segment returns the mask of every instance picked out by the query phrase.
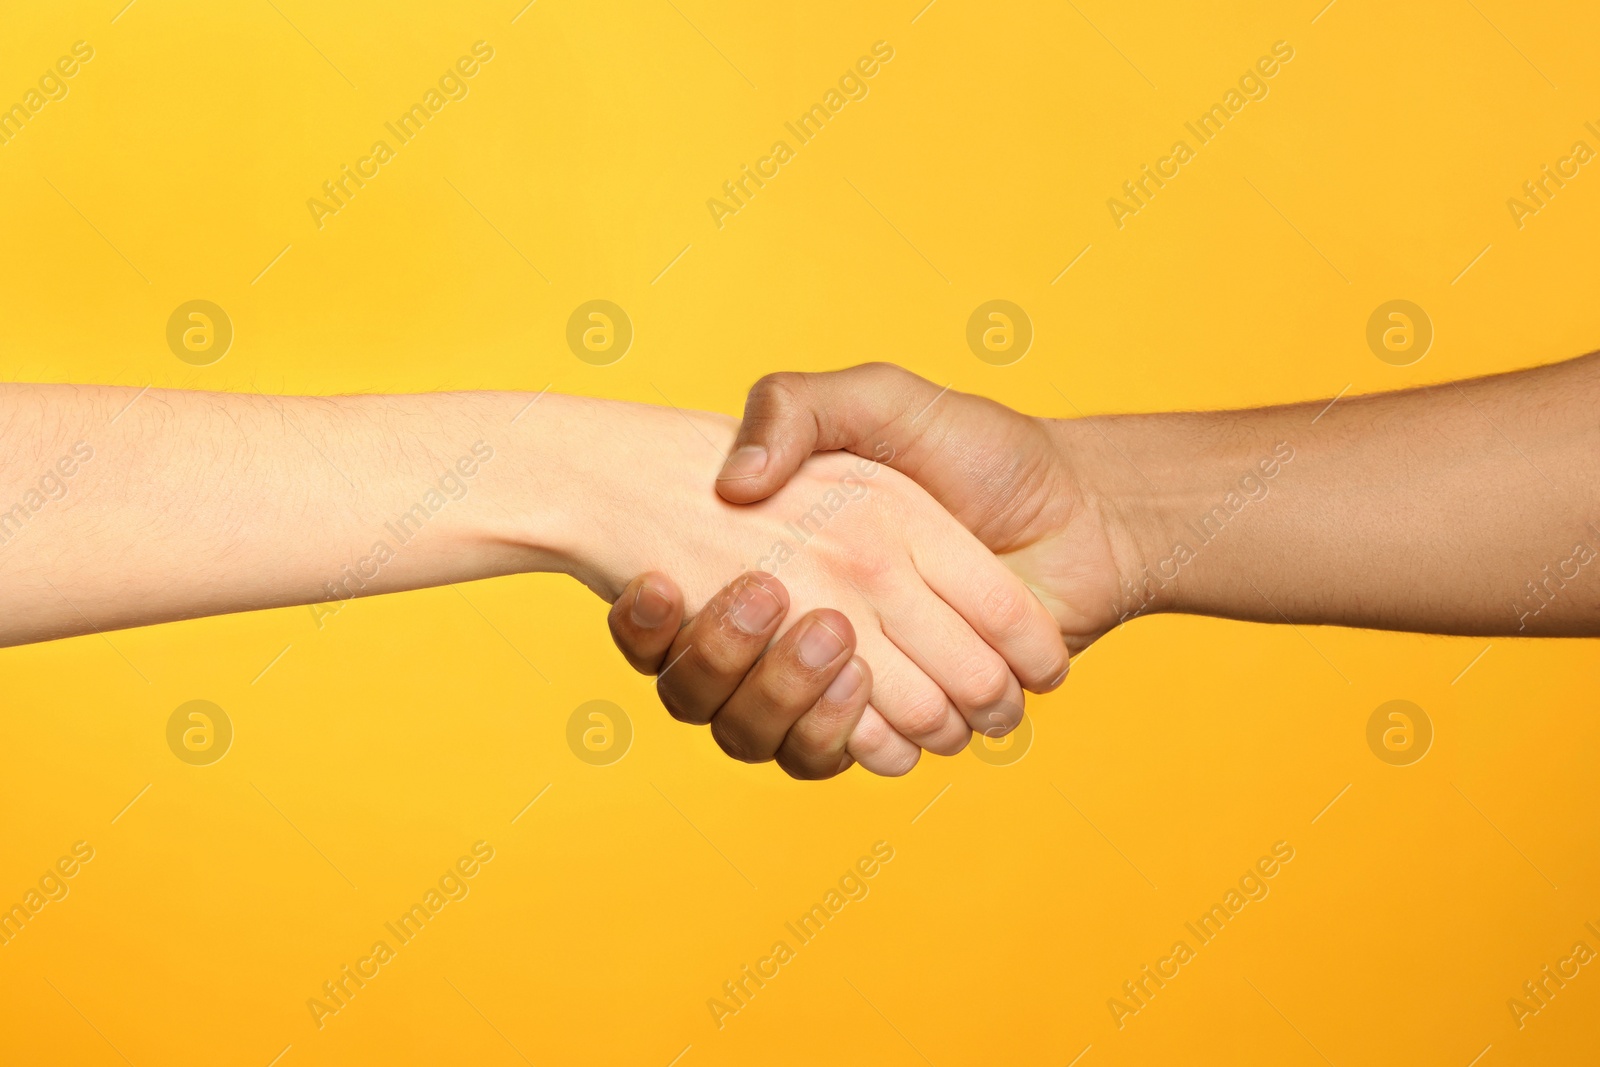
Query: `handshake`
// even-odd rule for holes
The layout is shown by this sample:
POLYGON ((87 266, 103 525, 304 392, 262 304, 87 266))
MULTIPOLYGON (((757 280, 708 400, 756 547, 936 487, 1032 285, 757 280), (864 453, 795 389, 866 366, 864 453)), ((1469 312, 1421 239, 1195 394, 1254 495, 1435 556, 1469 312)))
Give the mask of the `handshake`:
POLYGON ((1174 611, 1269 623, 1348 625, 1454 634, 1579 636, 1600 633, 1600 583, 1577 581, 1582 566, 1600 556, 1600 526, 1579 501, 1600 499, 1599 434, 1588 414, 1600 399, 1600 358, 1589 356, 1553 366, 1412 391, 1243 411, 1042 420, 879 363, 831 373, 771 375, 756 384, 715 487, 731 523, 755 507, 783 525, 756 567, 711 594, 702 558, 641 573, 620 590, 609 618, 613 638, 636 670, 657 674, 660 699, 677 719, 710 726, 720 748, 741 761, 774 760, 795 778, 829 778, 855 763, 882 775, 905 774, 923 751, 956 754, 976 731, 999 737, 1020 723, 1024 690, 1046 693, 1063 683, 1071 657, 1121 622, 1152 611, 1174 611))
POLYGON ((1591 357, 1443 386, 1238 411, 1037 419, 879 363, 831 373, 770 375, 752 389, 742 424, 722 416, 592 398, 503 392, 293 398, 93 386, 0 384, 0 646, 217 614, 337 600, 531 571, 567 572, 611 602, 611 634, 636 669, 656 674, 663 703, 679 720, 710 725, 718 745, 741 761, 774 761, 796 778, 829 778, 855 763, 882 775, 905 774, 925 751, 956 754, 976 731, 998 737, 1019 724, 1025 691, 1048 692, 1063 683, 1071 658, 1118 624, 1149 612, 1180 612, 1249 621, 1482 635, 1581 636, 1600 634, 1600 582, 1584 579, 1599 554, 1600 357, 1591 357))
POLYGON ((1110 451, 1067 425, 1026 417, 989 400, 950 391, 891 365, 867 365, 833 373, 771 375, 752 388, 737 436, 714 485, 733 524, 754 504, 780 526, 747 571, 713 594, 687 622, 684 594, 670 573, 656 570, 634 577, 620 593, 608 619, 614 639, 635 669, 656 675, 663 704, 681 721, 708 725, 720 748, 738 760, 775 761, 795 778, 827 778, 857 763, 878 774, 904 775, 925 750, 944 755, 959 753, 975 730, 996 737, 1016 728, 1023 714, 1023 691, 1049 692, 1066 678, 1070 657, 1130 613, 1129 588, 1120 567, 1137 555, 1125 514, 1106 500, 1118 481, 1110 451))

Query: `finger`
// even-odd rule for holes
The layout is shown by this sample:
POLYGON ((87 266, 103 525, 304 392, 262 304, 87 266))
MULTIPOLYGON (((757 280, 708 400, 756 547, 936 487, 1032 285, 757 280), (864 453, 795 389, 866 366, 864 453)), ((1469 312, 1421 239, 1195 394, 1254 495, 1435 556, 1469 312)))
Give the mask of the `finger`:
POLYGON ((674 640, 657 683, 658 694, 671 715, 684 722, 708 724, 754 666, 788 611, 790 598, 783 584, 770 574, 752 570, 722 589, 674 640))
POLYGON ((968 623, 977 636, 1003 658, 1018 682, 1033 692, 1046 692, 1061 684, 1069 664, 1069 654, 1056 621, 1031 589, 992 555, 976 538, 961 530, 951 529, 937 536, 911 537, 909 541, 915 566, 929 588, 968 623))
POLYGON ((819 701, 842 668, 848 667, 855 645, 855 633, 848 619, 836 610, 820 609, 807 614, 766 651, 711 721, 713 735, 726 754, 749 763, 771 760, 796 721, 819 701))
POLYGON ((881 632, 858 635, 858 648, 862 657, 873 665, 874 683, 871 704, 904 740, 936 754, 951 755, 960 752, 970 738, 970 727, 938 684, 885 634, 881 632))
POLYGON ((925 674, 939 686, 970 729, 1008 733, 1022 718, 1023 692, 1006 661, 982 639, 956 611, 925 589, 912 594, 897 586, 882 599, 883 630, 889 639, 925 674))
POLYGON ((871 689, 871 675, 866 663, 858 657, 844 663, 812 706, 801 715, 788 730, 775 754, 776 762, 793 778, 808 780, 825 779, 841 773, 855 762, 848 750, 850 737, 866 708, 871 689))
POLYGON ((875 774, 888 777, 897 777, 908 773, 920 759, 922 749, 898 733, 872 704, 868 704, 847 742, 847 752, 862 767, 875 774))
POLYGON ((651 572, 637 577, 626 586, 608 614, 608 623, 614 642, 633 668, 641 673, 653 675, 658 672, 670 647, 677 636, 683 613, 683 596, 670 578, 658 572, 651 572))
POLYGON ((844 449, 895 467, 897 427, 902 419, 913 418, 941 394, 939 387, 900 368, 880 362, 822 374, 778 373, 761 378, 750 390, 734 447, 717 481, 717 491, 730 502, 746 503, 764 499, 783 485, 813 451, 844 449))

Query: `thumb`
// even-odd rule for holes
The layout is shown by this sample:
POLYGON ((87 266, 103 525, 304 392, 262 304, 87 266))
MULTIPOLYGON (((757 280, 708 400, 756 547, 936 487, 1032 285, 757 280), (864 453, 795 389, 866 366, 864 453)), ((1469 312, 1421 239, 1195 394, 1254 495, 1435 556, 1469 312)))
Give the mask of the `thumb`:
POLYGON ((717 480, 717 492, 730 503, 749 503, 764 499, 782 487, 814 451, 845 450, 892 466, 910 442, 902 440, 918 415, 942 392, 932 383, 894 365, 878 363, 821 373, 782 372, 764 376, 751 388, 735 444, 717 480))

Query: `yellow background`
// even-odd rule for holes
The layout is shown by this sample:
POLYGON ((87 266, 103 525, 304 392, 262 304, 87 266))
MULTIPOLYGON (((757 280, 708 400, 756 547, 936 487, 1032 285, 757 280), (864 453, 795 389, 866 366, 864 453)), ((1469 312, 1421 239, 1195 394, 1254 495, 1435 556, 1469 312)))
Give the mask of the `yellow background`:
MULTIPOLYGON (((672 722, 605 639, 603 605, 569 580, 534 575, 354 603, 319 630, 305 607, 90 637, 5 651, 0 898, 9 905, 79 839, 97 855, 0 955, 0 1063, 160 1064, 534 1063, 1257 1064, 1575 1063, 1591 1059, 1600 1028, 1600 974, 1590 965, 1519 1032, 1505 1003, 1600 921, 1593 643, 1447 639, 1163 618, 1136 621, 1089 651, 1061 692, 1032 702, 1033 749, 1011 766, 929 757, 908 777, 801 784, 721 757, 707 733, 672 722), (305 1004, 480 838, 497 850, 470 888, 319 1031, 305 1004), (1105 1005, 1280 839, 1297 850, 1270 889, 1120 1031, 1105 1005), (719 1031, 706 1003, 880 839, 896 850, 871 887, 719 1031), (1397 697, 1424 707, 1437 736, 1421 763, 1393 768, 1366 747, 1368 715, 1397 697), (191 698, 223 706, 237 734, 220 763, 189 767, 166 747, 167 717, 191 698), (564 740, 571 710, 596 698, 625 707, 635 739, 613 766, 583 764, 564 740)), ((96 55, 0 154, 0 370, 10 379, 311 393, 541 387, 734 412, 759 373, 883 359, 1042 415, 1244 405, 1390 388, 1546 362, 1596 347, 1593 256, 1600 190, 1592 165, 1519 230, 1505 202, 1600 120, 1594 5, 1477 1, 1200 4, 829 2, 786 11, 719 0, 415 4, 104 0, 9 9, 0 32, 0 103, 18 99, 79 39, 96 55), (869 88, 720 231, 704 204, 881 39, 896 50, 869 88), (1280 39, 1296 57, 1147 207, 1117 230, 1105 204, 1280 39), (320 231, 305 204, 480 39, 496 57, 320 231), (620 363, 590 367, 566 349, 567 315, 593 297, 625 307, 637 337, 620 363), (1367 316, 1396 297, 1425 307, 1438 334, 1426 359, 1397 369, 1367 349, 1367 316), (1026 359, 994 368, 966 348, 967 315, 995 297, 1024 306, 1037 333, 1026 359), (195 297, 224 306, 237 336, 224 360, 196 369, 166 348, 168 314, 195 297)))

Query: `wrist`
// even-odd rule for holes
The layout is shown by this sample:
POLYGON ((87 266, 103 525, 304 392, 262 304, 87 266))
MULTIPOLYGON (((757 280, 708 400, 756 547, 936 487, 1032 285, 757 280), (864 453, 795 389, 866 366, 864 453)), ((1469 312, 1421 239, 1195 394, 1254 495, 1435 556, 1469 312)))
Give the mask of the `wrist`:
POLYGON ((1250 543, 1241 533, 1296 456, 1292 442, 1274 436, 1276 425, 1211 412, 1102 416, 1074 421, 1079 446, 1094 454, 1088 491, 1109 514, 1108 524, 1115 532, 1120 620, 1162 612, 1218 614, 1239 595, 1234 585, 1250 543))
POLYGON ((360 529, 352 544, 357 560, 340 572, 367 579, 360 592, 380 592, 554 568, 555 561, 531 533, 548 526, 539 516, 528 516, 527 492, 514 469, 521 434, 511 418, 528 397, 504 391, 296 399, 283 402, 303 409, 293 419, 326 462, 318 475, 341 482, 347 469, 354 474, 352 512, 360 517, 360 529))
POLYGON ((612 602, 631 578, 648 570, 669 568, 674 562, 661 549, 668 531, 702 524, 702 513, 720 507, 710 487, 733 439, 734 423, 725 417, 642 404, 546 393, 524 413, 507 439, 503 485, 493 513, 484 516, 486 535, 517 544, 529 557, 532 569, 567 573, 612 602))
POLYGON ((1104 603, 1093 606, 1105 629, 1139 615, 1173 609, 1175 589, 1154 587, 1146 575, 1170 545, 1169 518, 1170 506, 1154 485, 1160 484, 1152 470, 1169 466, 1157 445, 1160 437, 1153 427, 1139 424, 1141 417, 1112 415, 1043 421, 1064 469, 1070 473, 1067 491, 1073 503, 1054 539, 1060 547, 1057 551, 1074 551, 1084 540, 1083 529, 1091 530, 1104 545, 1104 557, 1109 579, 1100 583, 1104 603), (1141 458, 1133 459, 1130 450, 1138 452, 1141 458))

